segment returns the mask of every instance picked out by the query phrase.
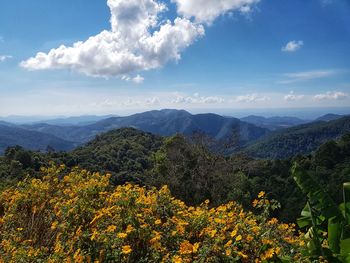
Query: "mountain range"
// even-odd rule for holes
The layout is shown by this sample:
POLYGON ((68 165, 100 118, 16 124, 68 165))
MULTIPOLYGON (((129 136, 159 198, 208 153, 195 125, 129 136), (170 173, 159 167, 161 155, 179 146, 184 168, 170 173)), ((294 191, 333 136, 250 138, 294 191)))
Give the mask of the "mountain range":
POLYGON ((182 110, 162 110, 158 111, 150 111, 125 117, 113 117, 102 120, 90 125, 80 126, 64 126, 52 125, 44 123, 27 125, 20 126, 25 129, 53 135, 68 141, 80 143, 85 143, 91 140, 98 134, 115 129, 126 127, 131 127, 155 134, 165 136, 173 135, 179 133, 190 136, 196 133, 202 133, 207 135, 216 140, 224 140, 231 137, 234 131, 239 137, 239 144, 243 145, 249 142, 257 139, 269 133, 268 129, 263 128, 247 123, 235 118, 222 116, 214 114, 201 114, 193 115, 186 111, 182 110))
POLYGON ((199 134, 209 137, 219 145, 228 145, 224 152, 231 154, 240 151, 262 158, 280 158, 289 157, 293 154, 310 152, 327 139, 333 139, 349 131, 350 118, 339 115, 329 114, 321 117, 316 121, 309 122, 293 117, 276 117, 266 118, 252 115, 241 119, 226 117, 211 113, 203 114, 192 114, 184 110, 172 110, 167 109, 158 111, 150 111, 125 117, 111 116, 100 117, 92 116, 74 117, 66 119, 57 119, 44 122, 18 125, 0 121, 0 155, 9 146, 19 145, 32 150, 45 151, 48 146, 58 151, 65 151, 73 149, 90 141, 100 134, 113 130, 126 127, 130 127, 162 136, 169 136, 179 133, 189 137, 199 134))

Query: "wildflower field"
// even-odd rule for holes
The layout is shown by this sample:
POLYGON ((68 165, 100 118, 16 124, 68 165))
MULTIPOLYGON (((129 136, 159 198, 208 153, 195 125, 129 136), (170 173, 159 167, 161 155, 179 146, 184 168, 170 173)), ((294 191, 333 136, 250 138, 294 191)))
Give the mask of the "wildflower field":
POLYGON ((197 207, 188 207, 183 202, 173 198, 166 186, 160 189, 149 189, 129 184, 111 188, 108 176, 76 169, 65 175, 61 173, 64 167, 53 167, 42 170, 45 175, 42 179, 30 179, 22 181, 15 187, 5 190, 1 195, 0 240, 1 244, 0 253, 1 262, 177 262, 282 262, 302 262, 301 254, 304 244, 303 236, 296 232, 294 225, 280 223, 274 218, 268 219, 266 211, 275 204, 266 199, 263 191, 253 205, 262 210, 260 216, 243 210, 241 206, 233 202, 214 208, 209 208, 209 200, 197 207))

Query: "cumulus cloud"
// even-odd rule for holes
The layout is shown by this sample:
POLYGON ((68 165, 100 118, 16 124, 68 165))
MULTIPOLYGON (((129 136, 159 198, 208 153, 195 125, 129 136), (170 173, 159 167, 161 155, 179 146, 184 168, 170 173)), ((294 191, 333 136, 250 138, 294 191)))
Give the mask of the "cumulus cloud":
POLYGON ((12 58, 12 56, 6 55, 0 55, 0 62, 3 62, 7 60, 12 58))
POLYGON ((336 91, 334 92, 327 92, 322 94, 318 94, 314 96, 314 99, 317 100, 342 100, 348 98, 348 94, 341 92, 336 91))
POLYGON ((200 94, 198 93, 196 93, 192 96, 185 96, 177 94, 175 98, 171 101, 174 104, 217 104, 224 103, 225 101, 225 99, 221 97, 215 96, 200 96, 200 94))
POLYGON ((241 103, 248 103, 261 102, 265 102, 270 100, 270 98, 266 96, 260 96, 257 94, 249 94, 245 95, 238 96, 232 101, 236 102, 241 103))
POLYGON ((288 42, 281 50, 284 52, 294 52, 300 49, 301 49, 301 48, 304 44, 304 42, 302 41, 296 41, 295 40, 288 42))
MULTIPOLYGON (((200 37, 204 35, 204 28, 201 24, 195 23, 186 18, 177 17, 174 21, 168 20, 164 22, 160 22, 160 17, 162 13, 167 7, 162 3, 157 2, 157 0, 108 0, 107 3, 111 12, 111 30, 105 30, 85 41, 80 41, 75 43, 69 47, 62 45, 58 48, 52 49, 47 53, 40 52, 20 64, 24 68, 28 70, 69 69, 91 76, 98 77, 118 77, 122 78, 126 75, 133 74, 136 72, 160 68, 170 61, 176 61, 180 60, 182 52, 195 41, 200 37)), ((144 79, 138 75, 132 78, 134 82, 141 83, 144 79)))
POLYGON ((306 96, 302 95, 297 95, 293 92, 295 91, 291 91, 289 94, 284 96, 284 100, 287 101, 297 101, 302 99, 306 96))
POLYGON ((197 22, 210 24, 218 17, 227 13, 232 12, 249 13, 253 8, 260 0, 171 0, 177 4, 177 12, 185 17, 190 18, 194 17, 197 22))

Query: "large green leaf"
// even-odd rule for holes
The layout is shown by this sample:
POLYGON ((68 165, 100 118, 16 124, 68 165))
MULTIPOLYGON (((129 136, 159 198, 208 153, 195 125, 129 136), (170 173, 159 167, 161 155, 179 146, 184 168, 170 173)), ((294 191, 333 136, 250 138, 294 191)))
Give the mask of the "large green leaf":
POLYGON ((340 242, 340 252, 342 257, 346 258, 350 257, 350 238, 342 240, 340 242))
POLYGON ((350 182, 348 182, 343 184, 343 191, 344 205, 344 209, 343 213, 346 220, 349 225, 350 223, 350 182))
POLYGON ((343 216, 335 202, 332 199, 329 194, 328 194, 314 181, 312 177, 309 173, 302 169, 296 164, 292 167, 292 174, 295 181, 298 185, 302 192, 308 196, 309 202, 314 212, 316 212, 315 216, 323 215, 327 220, 331 218, 336 217, 338 221, 343 221, 343 216))
POLYGON ((336 219, 338 218, 334 217, 328 220, 328 241, 329 247, 332 251, 333 253, 338 254, 340 251, 340 240, 342 233, 342 229, 341 222, 336 219))

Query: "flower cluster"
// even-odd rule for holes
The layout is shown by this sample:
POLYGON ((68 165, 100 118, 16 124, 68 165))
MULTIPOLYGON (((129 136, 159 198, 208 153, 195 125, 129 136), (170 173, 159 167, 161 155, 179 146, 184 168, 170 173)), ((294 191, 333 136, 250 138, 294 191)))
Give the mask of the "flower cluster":
MULTIPOLYGON (((41 180, 37 179, 26 180, 3 192, 0 197, 0 262, 127 262, 275 262, 281 259, 295 262, 302 261, 300 251, 304 245, 303 236, 297 233, 293 225, 279 223, 277 219, 269 219, 243 210, 241 206, 234 202, 210 209, 208 200, 198 207, 187 207, 183 202, 172 197, 166 185, 161 190, 149 189, 129 184, 112 188, 109 183, 109 176, 75 169, 65 176, 61 176, 63 167, 43 169, 45 175, 41 180)), ((262 193, 257 203, 267 203, 262 193)))

